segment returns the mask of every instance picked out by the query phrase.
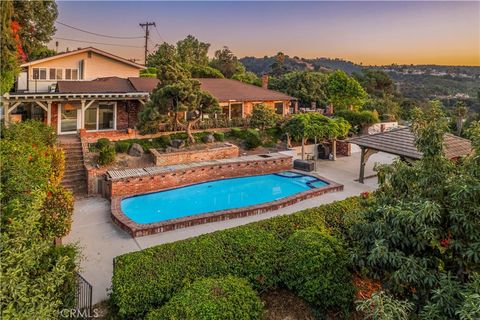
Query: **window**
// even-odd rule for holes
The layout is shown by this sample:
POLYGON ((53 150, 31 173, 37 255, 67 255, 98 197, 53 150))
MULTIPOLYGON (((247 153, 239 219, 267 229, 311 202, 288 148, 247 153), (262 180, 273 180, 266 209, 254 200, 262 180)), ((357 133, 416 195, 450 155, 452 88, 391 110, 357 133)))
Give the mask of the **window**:
POLYGON ((63 70, 61 69, 56 69, 56 76, 57 80, 61 80, 63 77, 62 78, 63 72, 63 70))
POLYGON ((282 102, 275 102, 274 106, 276 114, 283 115, 284 107, 284 103, 282 102))
POLYGON ((46 68, 33 68, 32 77, 34 79, 46 80, 46 77, 47 73, 46 68))
POLYGON ((92 106, 88 108, 85 112, 85 130, 110 130, 115 128, 115 104, 110 103, 108 104, 104 103, 97 106, 92 106))
POLYGON ((85 112, 85 129, 88 130, 97 130, 97 107, 89 107, 85 112))
POLYGON ((78 69, 72 69, 72 73, 71 78, 73 80, 77 80, 78 78, 78 69))
POLYGON ((66 80, 70 80, 71 78, 71 73, 72 69, 65 69, 65 78, 66 80))
POLYGON ((238 118, 242 118, 243 112, 243 104, 241 103, 233 103, 230 105, 231 109, 231 118, 233 119, 238 118))
POLYGON ((49 71, 49 79, 51 80, 55 80, 56 78, 56 69, 54 68, 50 68, 49 71))

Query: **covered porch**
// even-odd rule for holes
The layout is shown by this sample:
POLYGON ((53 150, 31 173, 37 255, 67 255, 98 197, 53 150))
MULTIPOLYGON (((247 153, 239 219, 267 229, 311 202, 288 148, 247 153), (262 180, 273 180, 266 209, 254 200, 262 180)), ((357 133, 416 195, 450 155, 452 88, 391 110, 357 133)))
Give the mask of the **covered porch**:
POLYGON ((139 108, 149 99, 149 93, 133 92, 131 93, 94 93, 90 94, 46 93, 39 94, 35 93, 5 94, 3 98, 3 116, 5 123, 17 122, 32 119, 41 121, 56 128, 57 134, 68 134, 77 133, 82 129, 90 132, 124 130, 134 125, 139 108))

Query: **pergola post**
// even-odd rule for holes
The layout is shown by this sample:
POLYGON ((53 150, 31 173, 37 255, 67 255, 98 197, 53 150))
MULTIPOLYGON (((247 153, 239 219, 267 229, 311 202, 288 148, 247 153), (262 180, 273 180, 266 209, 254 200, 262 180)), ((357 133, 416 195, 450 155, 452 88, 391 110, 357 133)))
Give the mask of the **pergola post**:
POLYGON ((9 105, 9 102, 5 100, 3 100, 3 105, 4 121, 6 123, 8 123, 9 105))
POLYGON ((370 156, 378 152, 378 150, 368 148, 361 146, 360 145, 361 149, 360 170, 359 177, 359 182, 363 184, 364 183, 365 169, 366 162, 367 162, 370 156))
POLYGON ((333 160, 335 161, 337 159, 336 152, 336 139, 332 139, 332 152, 333 160))
POLYGON ((51 101, 47 101, 47 124, 50 125, 51 125, 51 113, 52 103, 51 101))

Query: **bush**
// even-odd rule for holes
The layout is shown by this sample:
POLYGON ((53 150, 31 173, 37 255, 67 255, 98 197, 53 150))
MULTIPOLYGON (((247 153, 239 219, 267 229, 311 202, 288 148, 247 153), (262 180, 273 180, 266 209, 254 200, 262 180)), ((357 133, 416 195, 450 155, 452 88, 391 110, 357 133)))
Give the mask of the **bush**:
POLYGON ((42 229, 45 236, 56 238, 60 238, 65 236, 70 232, 74 207, 74 200, 71 192, 61 186, 53 187, 48 190, 46 198, 42 208, 42 222, 43 226, 42 229))
POLYGON ((115 143, 115 148, 116 152, 121 153, 127 153, 131 145, 131 144, 128 140, 126 141, 119 141, 115 143))
POLYGON ((244 133, 244 141, 246 149, 254 149, 260 146, 262 143, 259 132, 253 129, 247 129, 244 133))
POLYGON ((33 120, 28 120, 19 123, 15 123, 9 124, 8 128, 2 128, 2 137, 6 140, 14 140, 21 141, 25 143, 37 146, 41 145, 51 147, 55 146, 57 138, 53 127, 47 125, 39 121, 33 120))
POLYGON ((274 109, 263 104, 258 104, 253 107, 252 113, 250 117, 250 125, 255 128, 258 128, 263 131, 268 127, 271 127, 275 125, 277 120, 280 116, 276 114, 274 109))
POLYGON ((225 134, 222 132, 214 132, 213 135, 214 135, 215 141, 219 141, 220 142, 225 140, 225 134))
POLYGON ((107 165, 113 163, 115 160, 116 153, 115 151, 115 147, 112 145, 108 145, 100 149, 99 155, 98 162, 100 165, 107 165))
POLYGON ((232 276, 227 276, 223 278, 206 278, 198 280, 187 286, 177 294, 167 303, 162 307, 149 313, 146 318, 147 320, 168 319, 197 320, 208 319, 220 319, 224 320, 233 319, 262 319, 263 305, 256 293, 245 280, 232 276))
POLYGON ((313 230, 301 230, 297 231, 286 241, 284 253, 281 266, 280 277, 285 285, 322 312, 329 310, 341 310, 347 313, 353 299, 354 288, 351 280, 351 276, 347 269, 348 257, 341 241, 330 235, 326 231, 311 229, 313 230))
POLYGON ((242 137, 242 130, 239 128, 231 128, 230 133, 233 137, 240 138, 242 137))
POLYGON ((110 140, 107 138, 102 138, 98 139, 98 140, 96 144, 96 148, 99 150, 100 150, 110 145, 110 140))
POLYGON ((52 153, 52 160, 51 169, 52 171, 50 181, 53 185, 59 185, 63 179, 65 166, 65 160, 64 151, 61 149, 53 148, 52 153))
POLYGON ((310 228, 323 229, 330 228, 333 234, 343 238, 342 222, 355 220, 349 216, 356 216, 361 207, 361 202, 357 197, 344 200, 293 214, 273 218, 234 228, 220 231, 185 240, 153 247, 145 250, 120 256, 115 259, 115 266, 112 282, 112 300, 119 310, 119 314, 124 317, 140 317, 154 307, 161 306, 186 284, 202 277, 224 276, 230 274, 246 278, 256 290, 263 291, 280 284, 278 265, 282 252, 282 243, 290 237, 296 230, 310 228), (331 226, 330 220, 335 221, 331 226))

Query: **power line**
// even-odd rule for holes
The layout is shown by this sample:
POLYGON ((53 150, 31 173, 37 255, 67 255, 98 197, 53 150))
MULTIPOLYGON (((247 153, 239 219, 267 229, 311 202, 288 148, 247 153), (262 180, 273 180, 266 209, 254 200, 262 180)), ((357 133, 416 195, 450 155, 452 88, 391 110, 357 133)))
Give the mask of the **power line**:
POLYGON ((94 35, 102 37, 112 38, 119 39, 138 39, 143 38, 143 36, 139 36, 129 37, 118 36, 106 35, 88 31, 69 25, 59 21, 56 21, 56 23, 60 24, 60 25, 68 27, 76 30, 79 31, 94 35))
POLYGON ((162 36, 161 35, 156 26, 156 24, 154 27, 158 36, 159 36, 160 40, 164 43, 166 42, 162 36))
POLYGON ((73 41, 87 43, 105 45, 116 46, 123 47, 140 48, 144 48, 141 46, 136 46, 121 44, 116 44, 99 42, 95 42, 86 40, 82 40, 66 38, 57 37, 53 37, 54 39, 70 41, 73 41))

